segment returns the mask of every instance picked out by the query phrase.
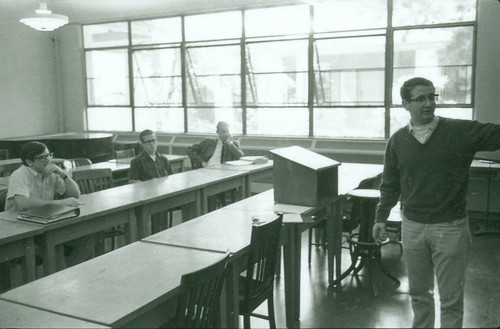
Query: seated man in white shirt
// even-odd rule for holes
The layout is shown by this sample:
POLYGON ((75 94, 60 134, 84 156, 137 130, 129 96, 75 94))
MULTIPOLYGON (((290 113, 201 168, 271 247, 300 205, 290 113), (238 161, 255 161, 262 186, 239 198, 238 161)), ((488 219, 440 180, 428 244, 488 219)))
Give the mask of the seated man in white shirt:
MULTIPOLYGON (((78 199, 80 195, 80 191, 76 182, 59 167, 51 162, 53 155, 48 149, 45 144, 38 142, 28 142, 21 147, 20 156, 23 163, 20 168, 14 171, 10 177, 5 210, 8 211, 21 211, 50 204, 56 204, 70 206, 79 206, 78 199)), ((89 246, 90 238, 84 237, 65 244, 66 260, 59 254, 57 260, 59 269, 76 264, 89 258, 93 248, 89 246)))
MULTIPOLYGON (((239 142, 233 139, 229 131, 229 123, 220 120, 217 125, 217 130, 218 138, 209 138, 205 139, 199 143, 189 146, 187 150, 193 169, 204 168, 223 163, 227 161, 237 160, 241 158, 244 154, 240 147, 239 142)), ((225 195, 224 192, 217 195, 218 203, 222 206, 226 206, 225 195)), ((210 199, 209 202, 209 210, 214 210, 216 207, 214 200, 210 199)))

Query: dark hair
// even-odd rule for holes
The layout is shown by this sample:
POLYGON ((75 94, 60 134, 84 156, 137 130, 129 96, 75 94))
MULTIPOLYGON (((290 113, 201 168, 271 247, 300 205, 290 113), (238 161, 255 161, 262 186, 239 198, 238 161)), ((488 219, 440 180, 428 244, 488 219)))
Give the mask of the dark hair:
POLYGON ((429 80, 421 77, 415 77, 404 82, 402 86, 401 85, 400 94, 402 99, 408 101, 411 99, 411 92, 416 86, 421 85, 430 87, 434 88, 433 82, 429 80))
POLYGON ((29 164, 25 161, 28 160, 33 160, 35 156, 37 156, 43 153, 47 149, 48 149, 46 145, 40 142, 34 141, 33 142, 29 142, 23 145, 20 150, 20 157, 24 165, 28 165, 29 164))
POLYGON ((143 141, 143 137, 149 135, 153 134, 155 133, 151 130, 149 129, 145 129, 147 130, 144 130, 140 133, 139 138, 142 143, 143 141))

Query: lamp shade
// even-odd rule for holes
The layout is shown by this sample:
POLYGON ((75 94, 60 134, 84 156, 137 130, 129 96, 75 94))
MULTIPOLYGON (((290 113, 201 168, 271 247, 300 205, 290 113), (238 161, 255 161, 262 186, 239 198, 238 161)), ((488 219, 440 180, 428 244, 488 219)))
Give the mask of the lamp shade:
POLYGON ((20 22, 38 31, 52 31, 70 22, 67 16, 57 14, 53 14, 52 11, 48 10, 45 2, 40 2, 40 9, 36 10, 34 15, 24 18, 20 19, 20 22))

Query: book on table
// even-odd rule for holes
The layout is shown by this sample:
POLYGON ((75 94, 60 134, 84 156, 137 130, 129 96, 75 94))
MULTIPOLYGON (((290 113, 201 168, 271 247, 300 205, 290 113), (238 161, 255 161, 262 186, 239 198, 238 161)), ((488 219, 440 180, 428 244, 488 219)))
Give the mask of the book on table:
POLYGON ((268 162, 267 158, 263 156, 244 156, 237 160, 224 162, 227 164, 232 165, 240 165, 259 164, 263 164, 268 162))
POLYGON ((20 220, 33 222, 43 224, 47 224, 61 220, 76 217, 80 215, 80 209, 77 207, 50 204, 39 207, 37 207, 24 211, 20 212, 17 218, 20 220))

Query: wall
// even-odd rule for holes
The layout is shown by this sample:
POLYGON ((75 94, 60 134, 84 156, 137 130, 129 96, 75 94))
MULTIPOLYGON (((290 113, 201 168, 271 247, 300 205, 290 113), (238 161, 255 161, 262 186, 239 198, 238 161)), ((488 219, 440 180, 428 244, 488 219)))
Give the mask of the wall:
POLYGON ((477 35, 476 69, 475 90, 475 118, 482 122, 489 122, 500 123, 500 32, 500 3, 496 0, 478 0, 479 4, 478 14, 477 35))
POLYGON ((1 115, 0 124, 0 137, 9 137, 55 133, 59 131, 59 127, 57 107, 57 85, 53 32, 38 32, 17 22, 0 24, 0 111, 1 115))

